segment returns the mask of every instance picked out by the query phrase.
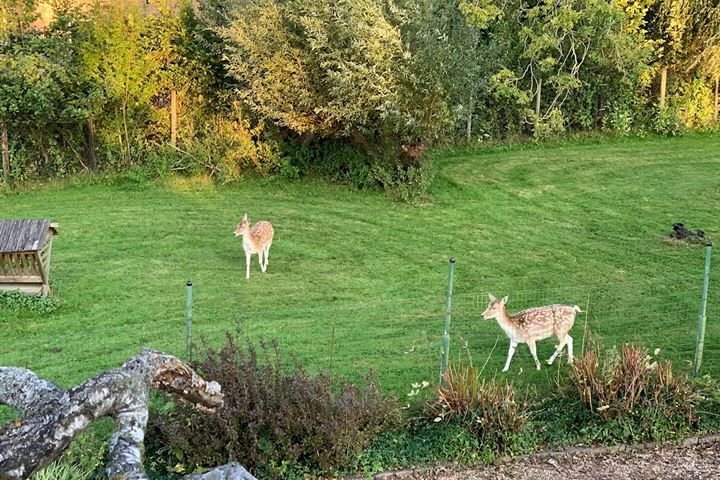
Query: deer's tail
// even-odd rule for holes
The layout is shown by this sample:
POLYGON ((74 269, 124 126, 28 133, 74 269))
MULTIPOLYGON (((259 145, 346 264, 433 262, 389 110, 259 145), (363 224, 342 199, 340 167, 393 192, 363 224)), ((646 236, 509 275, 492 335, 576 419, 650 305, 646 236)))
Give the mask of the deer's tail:
POLYGON ((582 311, 578 305, 574 305, 576 306, 573 306, 573 310, 577 313, 581 313, 582 311))

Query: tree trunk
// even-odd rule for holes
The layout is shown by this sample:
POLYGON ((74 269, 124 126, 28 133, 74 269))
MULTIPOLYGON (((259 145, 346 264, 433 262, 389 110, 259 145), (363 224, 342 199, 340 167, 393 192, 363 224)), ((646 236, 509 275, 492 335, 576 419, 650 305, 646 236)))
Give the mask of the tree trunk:
POLYGON ((359 131, 354 128, 350 133, 352 140, 357 144, 362 147, 367 154, 372 157, 377 157, 377 151, 367 138, 359 131))
POLYGON ((466 128, 466 139, 468 143, 471 141, 472 133, 472 125, 474 105, 474 98, 471 94, 469 101, 469 107, 467 123, 466 128))
POLYGON ((596 111, 595 115, 596 119, 595 128, 599 130, 602 128, 605 108, 606 84, 599 84, 599 91, 597 95, 596 106, 596 111))
MULTIPOLYGON (((223 396, 216 381, 208 383, 176 357, 146 349, 142 354, 132 358, 120 368, 107 371, 67 391, 23 368, 0 367, 0 403, 21 410, 22 418, 0 428, 0 480, 17 480, 26 479, 58 458, 69 445, 73 438, 99 417, 110 416, 115 419, 116 429, 110 440, 107 473, 109 478, 127 480, 148 480, 141 461, 144 436, 148 415, 149 391, 151 387, 166 391, 209 412, 223 406, 223 396)), ((232 463, 201 475, 192 475, 186 478, 196 480, 255 480, 240 464, 232 463)))
POLYGON ((720 109, 720 77, 716 77, 715 82, 715 99, 714 120, 716 121, 718 120, 718 116, 720 109))
POLYGON ((666 101, 667 74, 667 68, 668 67, 664 66, 661 71, 660 89, 660 93, 659 104, 661 111, 665 107, 666 101))
POLYGON ((125 160, 128 167, 132 166, 131 150, 129 133, 127 119, 127 110, 129 101, 128 96, 127 87, 125 91, 125 96, 122 103, 122 112, 125 140, 126 145, 122 145, 125 150, 126 159, 125 160))
POLYGON ((9 149, 8 133, 6 124, 3 120, 0 124, 0 130, 2 154, 2 162, 3 174, 5 182, 9 182, 10 174, 9 149))
POLYGON ((96 162, 95 148, 94 135, 94 126, 92 117, 88 117, 85 125, 86 147, 86 159, 88 167, 91 171, 96 171, 97 167, 96 162))
POLYGON ((177 138, 177 92, 173 89, 171 92, 171 145, 176 148, 177 138))
POLYGON ((535 111, 538 122, 540 118, 541 90, 542 92, 542 79, 538 77, 538 83, 536 99, 535 111))

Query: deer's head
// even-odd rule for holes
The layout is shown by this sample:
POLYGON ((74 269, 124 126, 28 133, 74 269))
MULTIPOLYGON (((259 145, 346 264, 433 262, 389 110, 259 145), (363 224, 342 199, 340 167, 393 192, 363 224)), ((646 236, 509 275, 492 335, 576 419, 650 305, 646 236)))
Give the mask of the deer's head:
POLYGON ((508 295, 499 300, 495 298, 492 294, 489 294, 489 298, 490 300, 487 308, 483 313, 483 317, 485 320, 494 319, 498 318, 505 309, 505 306, 508 300, 508 295))
POLYGON ((234 236, 240 236, 244 234, 248 231, 249 227, 249 221, 248 223, 247 212, 243 217, 241 221, 237 226, 234 233, 234 236))

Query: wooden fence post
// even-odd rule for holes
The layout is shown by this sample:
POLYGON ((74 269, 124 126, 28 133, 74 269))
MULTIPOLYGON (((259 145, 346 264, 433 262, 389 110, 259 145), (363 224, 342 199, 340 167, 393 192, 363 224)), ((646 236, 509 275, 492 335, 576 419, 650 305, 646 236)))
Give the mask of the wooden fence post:
POLYGON ((661 71, 660 90, 660 95, 659 104, 661 110, 665 107, 666 99, 667 75, 667 68, 668 67, 664 66, 661 71))
POLYGON ((6 182, 8 182, 10 177, 9 148, 8 134, 6 122, 0 121, 1 139, 2 147, 2 161, 3 175, 6 182))
POLYGON ((171 145, 176 148, 177 136, 177 93, 175 89, 171 90, 171 145))
POLYGON ((88 117, 85 125, 86 145, 86 159, 88 163, 88 167, 91 171, 95 172, 97 167, 96 163, 93 120, 92 117, 88 117))

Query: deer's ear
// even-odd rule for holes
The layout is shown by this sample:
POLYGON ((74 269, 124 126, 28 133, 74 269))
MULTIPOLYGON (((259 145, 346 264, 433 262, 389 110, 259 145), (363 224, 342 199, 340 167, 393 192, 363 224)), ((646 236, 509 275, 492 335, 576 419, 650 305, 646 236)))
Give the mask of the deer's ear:
POLYGON ((490 293, 488 294, 490 301, 494 301, 497 299, 490 293))
POLYGON ((247 213, 245 213, 242 219, 243 220, 247 220, 247 213))
POLYGON ((502 298, 501 302, 503 305, 507 304, 508 300, 508 296, 506 296, 502 298))

